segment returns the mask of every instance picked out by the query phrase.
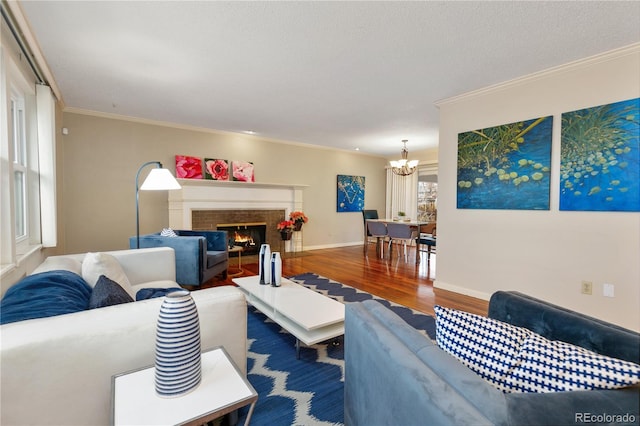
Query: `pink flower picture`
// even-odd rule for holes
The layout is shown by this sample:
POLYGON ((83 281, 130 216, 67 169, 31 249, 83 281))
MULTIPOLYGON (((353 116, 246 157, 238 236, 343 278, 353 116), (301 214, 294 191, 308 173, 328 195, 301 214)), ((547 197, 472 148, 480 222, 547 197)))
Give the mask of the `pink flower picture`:
POLYGON ((251 162, 239 161, 232 161, 232 175, 234 181, 251 182, 255 182, 254 173, 254 167, 251 162))
POLYGON ((211 180, 220 180, 225 181, 229 180, 229 164, 227 160, 205 158, 205 178, 211 180))
POLYGON ((197 157, 188 156, 176 155, 176 177, 184 179, 203 179, 202 170, 202 162, 201 158, 197 157))

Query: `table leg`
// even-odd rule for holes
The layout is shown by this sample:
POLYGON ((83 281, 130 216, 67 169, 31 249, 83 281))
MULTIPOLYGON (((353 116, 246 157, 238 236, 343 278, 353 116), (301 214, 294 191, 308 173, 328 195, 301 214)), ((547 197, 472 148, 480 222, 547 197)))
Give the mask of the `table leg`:
POLYGON ((246 418, 245 421, 244 425, 247 426, 250 424, 250 421, 257 401, 254 401, 250 406, 250 408, 246 418))

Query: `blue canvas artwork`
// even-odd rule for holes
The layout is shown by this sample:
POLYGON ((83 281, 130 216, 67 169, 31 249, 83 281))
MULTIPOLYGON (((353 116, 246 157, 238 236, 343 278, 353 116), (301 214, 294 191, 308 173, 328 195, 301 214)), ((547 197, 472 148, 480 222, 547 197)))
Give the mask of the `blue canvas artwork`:
POLYGON ((560 210, 571 211, 617 211, 640 212, 640 98, 579 110, 562 114, 560 184, 560 210))
POLYGON ((337 212, 358 212, 364 209, 365 185, 365 177, 363 176, 337 175, 337 212))
POLYGON ((503 209, 526 210, 549 210, 552 131, 553 116, 537 118, 458 134, 457 181, 457 209, 503 209))

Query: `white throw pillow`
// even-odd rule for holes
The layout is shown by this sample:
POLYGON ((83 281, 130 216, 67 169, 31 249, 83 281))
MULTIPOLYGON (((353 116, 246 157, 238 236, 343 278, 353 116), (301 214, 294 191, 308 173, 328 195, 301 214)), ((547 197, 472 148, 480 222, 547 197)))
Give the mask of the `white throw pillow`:
POLYGON ((161 231, 160 235, 166 237, 178 237, 178 235, 170 228, 165 228, 161 231))
POLYGON ((112 255, 104 253, 92 253, 90 252, 86 254, 82 263, 82 276, 87 283, 93 288, 96 284, 100 276, 103 275, 116 282, 135 300, 135 293, 131 285, 129 280, 117 259, 112 255))
POLYGON ((581 347, 558 341, 551 341, 525 328, 515 326, 493 319, 435 305, 436 319, 436 341, 441 348, 455 357, 472 370, 504 392, 547 392, 602 389, 615 389, 640 384, 640 365, 598 354, 581 347))

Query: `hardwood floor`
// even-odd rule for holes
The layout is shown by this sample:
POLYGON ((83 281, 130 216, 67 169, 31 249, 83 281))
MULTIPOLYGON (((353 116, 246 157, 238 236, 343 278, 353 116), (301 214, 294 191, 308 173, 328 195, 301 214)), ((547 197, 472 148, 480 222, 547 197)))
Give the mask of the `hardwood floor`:
MULTIPOLYGON (((398 257, 394 248, 392 260, 376 258, 375 247, 372 243, 369 247, 368 257, 364 255, 362 246, 357 246, 309 251, 293 256, 288 255, 283 260, 283 276, 289 276, 307 272, 312 272, 428 314, 433 314, 433 306, 436 304, 482 315, 487 315, 488 302, 460 294, 433 288, 433 281, 436 276, 437 255, 432 254, 430 262, 427 262, 426 253, 422 253, 421 264, 415 265, 415 247, 410 248, 406 263, 403 256, 398 257)), ((243 276, 258 274, 257 256, 242 258, 243 276)), ((226 280, 216 279, 202 287, 232 284, 231 277, 226 280)), ((237 258, 230 258, 232 270, 237 263, 237 258)))

